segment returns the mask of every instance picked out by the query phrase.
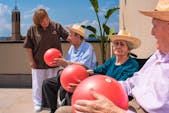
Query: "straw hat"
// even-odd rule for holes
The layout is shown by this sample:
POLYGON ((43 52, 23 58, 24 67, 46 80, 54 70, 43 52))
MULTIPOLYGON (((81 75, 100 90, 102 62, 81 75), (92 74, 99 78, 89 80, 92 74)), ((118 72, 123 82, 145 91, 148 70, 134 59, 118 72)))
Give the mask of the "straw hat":
POLYGON ((144 10, 140 10, 140 12, 147 16, 151 16, 150 17, 159 19, 165 21, 169 21, 169 0, 159 0, 158 4, 157 5, 155 10, 153 11, 144 10))
POLYGON ((72 31, 79 34, 80 35, 84 38, 86 38, 86 36, 84 28, 83 28, 79 25, 75 24, 71 27, 68 26, 67 29, 70 31, 72 31))
POLYGON ((121 40, 126 41, 132 44, 132 49, 135 49, 139 47, 141 43, 141 41, 137 38, 131 36, 131 33, 123 30, 120 30, 118 34, 116 35, 110 35, 108 36, 111 41, 113 42, 117 40, 121 40))

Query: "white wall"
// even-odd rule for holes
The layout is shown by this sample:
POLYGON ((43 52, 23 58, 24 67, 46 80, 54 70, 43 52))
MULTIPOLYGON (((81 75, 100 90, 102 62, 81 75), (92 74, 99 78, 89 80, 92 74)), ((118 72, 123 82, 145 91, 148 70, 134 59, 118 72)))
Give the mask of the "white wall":
POLYGON ((132 51, 137 54, 139 58, 145 58, 149 56, 155 51, 156 47, 156 42, 155 38, 151 35, 151 31, 152 25, 151 18, 143 15, 137 10, 146 9, 154 10, 158 1, 158 0, 120 0, 120 28, 123 28, 123 20, 122 15, 124 11, 124 21, 126 28, 127 31, 131 32, 132 35, 139 38, 141 41, 142 42, 140 47, 137 49, 132 51), (126 1, 126 6, 124 5, 125 1, 126 1))

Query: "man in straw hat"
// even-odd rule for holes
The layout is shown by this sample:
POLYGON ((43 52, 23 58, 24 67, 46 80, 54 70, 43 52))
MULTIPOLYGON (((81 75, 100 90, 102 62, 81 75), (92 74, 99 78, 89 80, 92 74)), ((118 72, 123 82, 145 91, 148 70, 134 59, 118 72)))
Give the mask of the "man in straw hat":
MULTIPOLYGON (((78 100, 76 101, 74 106, 73 106, 77 112, 78 113, 132 113, 134 112, 139 113, 147 113, 145 112, 154 113, 168 113, 169 111, 169 0, 159 0, 159 1, 155 10, 153 11, 139 11, 142 13, 147 16, 152 17, 152 22, 153 26, 152 31, 152 35, 154 35, 157 40, 157 50, 148 60, 140 71, 134 74, 134 76, 130 78, 125 81, 120 82, 122 86, 125 90, 128 95, 133 96, 134 99, 130 102, 129 103, 129 108, 128 110, 124 110, 120 108, 113 103, 105 97, 101 95, 96 92, 91 90, 91 94, 96 99, 95 101, 85 100, 78 100)), ((66 113, 68 112, 63 112, 66 113)))
MULTIPOLYGON (((71 27, 67 27, 67 28, 69 31, 69 35, 67 39, 70 43, 71 45, 68 52, 66 57, 65 58, 58 58, 54 59, 54 65, 63 67, 63 68, 71 64, 80 64, 86 67, 86 68, 93 69, 96 65, 97 64, 96 57, 94 50, 92 46, 92 45, 85 41, 86 36, 85 31, 80 25, 75 24, 71 27)), ((44 108, 48 107, 51 109, 51 113, 54 113, 57 108, 57 97, 58 91, 61 85, 60 82, 60 77, 58 74, 56 77, 50 78, 43 81, 42 90, 42 107, 44 108)))

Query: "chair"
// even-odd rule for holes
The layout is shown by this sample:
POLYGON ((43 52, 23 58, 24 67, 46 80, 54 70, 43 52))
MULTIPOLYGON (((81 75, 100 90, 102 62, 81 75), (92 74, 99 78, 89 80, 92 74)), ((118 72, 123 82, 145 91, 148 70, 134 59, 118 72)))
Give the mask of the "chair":
POLYGON ((145 63, 151 56, 151 55, 147 58, 137 58, 137 55, 133 53, 128 54, 131 55, 129 56, 136 59, 136 60, 139 64, 139 70, 142 68, 145 63))
POLYGON ((149 58, 142 59, 136 58, 136 60, 139 64, 139 69, 137 70, 140 70, 148 59, 150 58, 148 57, 149 58))

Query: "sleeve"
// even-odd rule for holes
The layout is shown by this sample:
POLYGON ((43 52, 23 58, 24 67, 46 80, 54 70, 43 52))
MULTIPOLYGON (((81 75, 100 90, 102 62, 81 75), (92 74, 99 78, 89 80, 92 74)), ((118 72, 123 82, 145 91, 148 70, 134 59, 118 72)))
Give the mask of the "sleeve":
POLYGON ((132 96, 134 95, 131 94, 131 90, 134 86, 135 88, 135 84, 139 81, 137 80, 140 80, 139 76, 140 78, 140 74, 141 76, 143 72, 144 74, 145 69, 147 69, 150 65, 152 62, 150 61, 151 59, 150 57, 149 60, 147 60, 145 64, 139 71, 134 73, 133 76, 124 81, 119 81, 119 82, 123 87, 125 90, 127 94, 127 95, 132 96))
POLYGON ((95 68, 94 69, 94 73, 105 74, 106 74, 107 70, 111 64, 112 63, 114 63, 114 57, 113 57, 108 60, 103 64, 95 68))
POLYGON ((32 37, 31 33, 32 35, 31 30, 31 28, 30 28, 27 33, 27 35, 24 41, 23 47, 26 48, 33 48, 33 42, 31 37, 32 37))
POLYGON ((63 26, 59 24, 59 31, 60 35, 62 38, 62 39, 66 40, 68 36, 68 32, 62 27, 63 26))
POLYGON ((135 72, 133 75, 133 77, 126 79, 128 80, 123 81, 119 81, 119 82, 122 86, 127 94, 127 95, 132 96, 133 96, 131 92, 132 88, 135 86, 135 82, 139 79, 138 76, 139 78, 138 74, 139 76, 139 72, 135 72))
POLYGON ((85 66, 90 69, 93 69, 96 65, 96 61, 97 63, 95 53, 93 47, 90 45, 88 45, 88 50, 87 48, 85 52, 84 50, 84 53, 80 61, 80 63, 81 63, 85 66))

